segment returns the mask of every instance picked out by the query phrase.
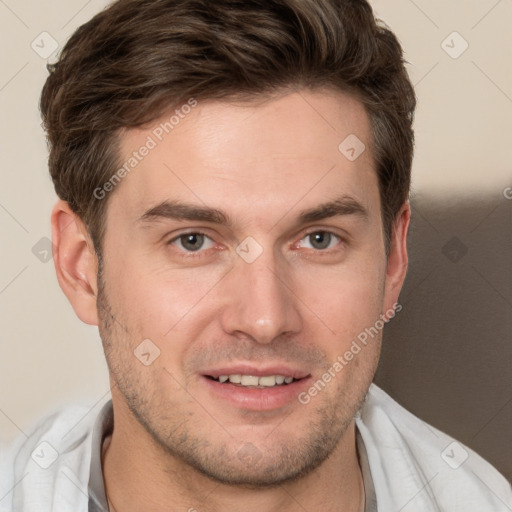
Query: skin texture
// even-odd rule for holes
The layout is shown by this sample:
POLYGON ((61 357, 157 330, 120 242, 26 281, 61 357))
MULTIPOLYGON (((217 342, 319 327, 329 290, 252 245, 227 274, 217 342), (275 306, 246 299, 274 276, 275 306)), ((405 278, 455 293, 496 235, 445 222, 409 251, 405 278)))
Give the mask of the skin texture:
MULTIPOLYGON (((116 510, 171 510, 246 511, 339 510, 358 512, 361 505, 361 476, 356 452, 354 415, 361 406, 375 372, 380 350, 380 335, 371 341, 306 405, 295 396, 276 407, 257 408, 213 392, 205 372, 241 363, 260 369, 279 364, 307 376, 292 389, 305 392, 348 349, 355 338, 396 304, 407 266, 406 236, 411 212, 405 203, 393 226, 390 254, 386 259, 377 176, 372 158, 369 120, 360 102, 344 94, 325 90, 304 90, 250 103, 201 102, 143 158, 110 194, 100 280, 97 276, 99 265, 85 227, 64 202, 57 203, 52 216, 57 274, 61 285, 81 320, 99 327, 110 371, 115 425, 104 459, 104 477, 108 494, 116 510), (213 222, 220 219, 185 220, 146 214, 165 201, 223 211, 230 224, 213 222), (345 205, 344 213, 320 219, 299 220, 300 213, 337 200, 345 205), (356 134, 367 148, 356 160, 350 162, 337 147, 349 134, 356 134), (160 355, 146 367, 133 353, 145 338, 160 355), (204 245, 197 251, 186 251, 185 233, 204 233, 204 245), (237 248, 261 252, 252 263, 245 262, 237 248), (320 232, 324 242, 331 232, 326 248, 318 248, 310 234, 320 232)), ((161 120, 147 128, 126 130, 121 136, 121 162, 143 145, 161 120)))

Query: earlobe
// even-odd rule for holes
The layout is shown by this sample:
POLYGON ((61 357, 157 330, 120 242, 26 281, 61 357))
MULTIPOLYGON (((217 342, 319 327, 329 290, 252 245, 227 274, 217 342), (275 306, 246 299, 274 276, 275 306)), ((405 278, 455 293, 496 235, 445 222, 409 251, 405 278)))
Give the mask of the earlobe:
POLYGON ((387 264, 385 291, 384 311, 392 307, 398 300, 399 295, 405 279, 408 263, 407 236, 410 222, 411 210, 408 200, 401 208, 395 218, 392 228, 389 254, 387 264))
POLYGON ((82 220, 72 211, 67 202, 59 200, 53 208, 51 219, 52 229, 52 239, 54 251, 53 257, 59 285, 67 297, 78 317, 87 324, 98 325, 97 306, 97 278, 98 262, 92 243, 82 220))

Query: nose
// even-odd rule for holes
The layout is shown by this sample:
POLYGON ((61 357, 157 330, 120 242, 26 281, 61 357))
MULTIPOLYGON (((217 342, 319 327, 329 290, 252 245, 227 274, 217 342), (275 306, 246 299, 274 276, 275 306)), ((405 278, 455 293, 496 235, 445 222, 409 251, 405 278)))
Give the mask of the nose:
POLYGON ((228 289, 224 291, 228 299, 221 315, 222 326, 225 332, 231 335, 242 337, 248 337, 259 344, 268 344, 280 336, 299 332, 302 328, 302 317, 300 313, 298 297, 294 295, 289 276, 286 271, 286 263, 278 264, 274 255, 269 255, 266 250, 256 261, 249 263, 239 258, 229 275, 225 285, 228 289))

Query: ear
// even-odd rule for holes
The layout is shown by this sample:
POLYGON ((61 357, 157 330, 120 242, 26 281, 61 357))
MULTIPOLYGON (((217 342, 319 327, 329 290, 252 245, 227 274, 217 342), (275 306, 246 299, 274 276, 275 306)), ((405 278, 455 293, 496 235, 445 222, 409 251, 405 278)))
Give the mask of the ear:
POLYGON ((53 251, 53 258, 59 285, 67 297, 78 317, 87 324, 98 325, 97 306, 97 279, 98 261, 85 225, 79 217, 72 211, 67 202, 59 200, 54 207, 51 216, 53 251))
POLYGON ((383 312, 393 309, 393 305, 398 302, 398 298, 406 275, 408 263, 407 238, 411 214, 410 205, 407 200, 398 212, 392 225, 389 255, 388 255, 384 297, 383 312))

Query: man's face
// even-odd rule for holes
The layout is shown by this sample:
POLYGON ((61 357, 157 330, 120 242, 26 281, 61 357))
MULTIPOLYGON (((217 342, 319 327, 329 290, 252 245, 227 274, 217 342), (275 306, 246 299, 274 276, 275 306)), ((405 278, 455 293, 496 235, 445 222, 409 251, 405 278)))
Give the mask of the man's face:
POLYGON ((100 327, 113 383, 114 406, 127 412, 132 421, 172 455, 217 480, 234 484, 265 485, 280 483, 311 471, 335 451, 350 428, 375 373, 380 347, 380 334, 371 339, 306 405, 300 399, 347 350, 360 333, 373 325, 397 298, 386 289, 386 261, 377 176, 372 158, 369 120, 360 102, 339 93, 305 91, 258 103, 201 102, 167 134, 154 131, 172 112, 147 129, 126 130, 121 139, 121 159, 125 161, 151 138, 157 144, 118 185, 109 202, 103 250, 104 261, 99 302, 100 327), (366 150, 353 161, 337 148, 352 133, 366 145, 366 150), (233 382, 219 382, 219 376, 229 376, 233 382))

